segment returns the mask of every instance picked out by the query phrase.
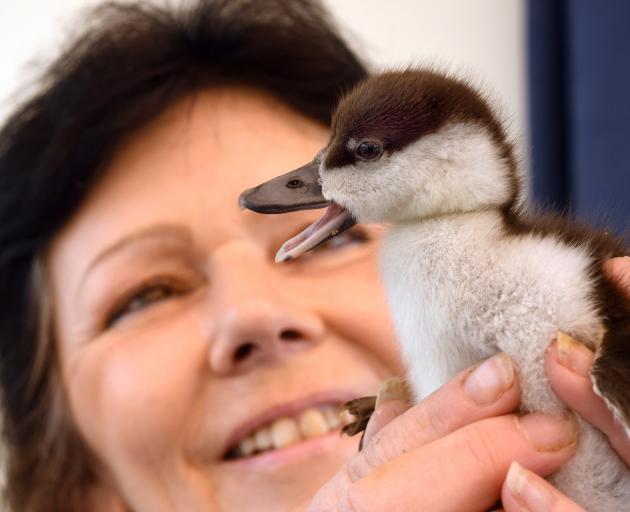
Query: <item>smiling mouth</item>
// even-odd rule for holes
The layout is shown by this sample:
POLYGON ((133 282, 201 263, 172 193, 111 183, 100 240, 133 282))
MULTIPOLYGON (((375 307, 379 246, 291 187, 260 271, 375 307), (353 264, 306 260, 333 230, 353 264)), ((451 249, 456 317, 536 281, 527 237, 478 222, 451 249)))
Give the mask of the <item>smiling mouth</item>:
POLYGON ((324 436, 340 428, 354 419, 342 411, 342 405, 325 404, 317 407, 310 407, 298 413, 294 416, 281 416, 270 422, 255 429, 247 434, 227 451, 223 458, 225 460, 241 459, 276 450, 310 439, 324 436))

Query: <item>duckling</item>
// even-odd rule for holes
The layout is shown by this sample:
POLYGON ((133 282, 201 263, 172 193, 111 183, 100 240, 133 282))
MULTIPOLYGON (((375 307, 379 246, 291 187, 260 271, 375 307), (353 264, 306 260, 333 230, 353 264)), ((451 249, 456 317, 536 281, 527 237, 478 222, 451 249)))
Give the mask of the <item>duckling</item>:
MULTIPOLYGON (((630 302, 601 268, 607 258, 629 254, 624 242, 608 232, 584 227, 561 215, 536 213, 527 206, 523 175, 520 171, 513 142, 491 102, 467 81, 429 69, 409 69, 370 76, 342 98, 334 114, 329 143, 307 165, 242 193, 240 206, 264 213, 280 213, 298 209, 328 207, 322 219, 281 246, 275 259, 280 262, 294 258, 358 222, 389 224, 380 251, 380 269, 414 400, 419 401, 468 366, 503 350, 518 367, 522 389, 522 412, 563 413, 567 407, 552 393, 543 364, 546 349, 559 330, 580 340, 597 353, 591 373, 594 388, 630 436, 630 302)), ((561 490, 589 511, 630 511, 630 471, 598 430, 579 418, 580 438, 575 457, 550 479, 561 490)))

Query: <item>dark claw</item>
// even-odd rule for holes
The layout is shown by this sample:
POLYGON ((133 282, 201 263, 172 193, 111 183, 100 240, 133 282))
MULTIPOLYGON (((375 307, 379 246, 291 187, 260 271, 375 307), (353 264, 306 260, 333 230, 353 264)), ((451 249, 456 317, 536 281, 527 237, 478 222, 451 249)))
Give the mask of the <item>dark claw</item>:
POLYGON ((363 433, 359 444, 359 451, 362 450, 365 431, 370 418, 374 411, 376 402, 376 396, 369 397, 363 397, 348 402, 342 407, 358 419, 355 421, 343 427, 341 433, 349 436, 353 436, 361 432, 363 433))
POLYGON ((366 415, 371 416, 374 410, 376 402, 376 396, 371 396, 367 397, 363 397, 352 400, 344 404, 343 407, 346 410, 351 414, 358 417, 362 417, 366 415))
POLYGON ((349 436, 353 436, 365 430, 370 417, 368 416, 344 426, 341 431, 343 435, 344 434, 349 436))

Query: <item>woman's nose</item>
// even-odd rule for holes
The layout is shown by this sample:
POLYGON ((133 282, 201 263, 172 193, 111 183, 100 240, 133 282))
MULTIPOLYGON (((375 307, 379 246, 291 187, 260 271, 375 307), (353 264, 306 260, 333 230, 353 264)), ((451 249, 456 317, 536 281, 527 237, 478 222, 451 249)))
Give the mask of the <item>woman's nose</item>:
POLYGON ((274 263, 269 260, 269 256, 256 245, 245 240, 237 239, 215 250, 211 262, 214 276, 213 285, 215 297, 207 317, 209 353, 209 362, 212 372, 220 376, 228 376, 252 370, 260 365, 271 364, 294 353, 313 347, 324 337, 325 326, 318 313, 299 304, 299 296, 307 294, 307 290, 296 289, 297 283, 282 281, 288 277, 278 273, 274 263))
POLYGON ((261 297, 247 299, 226 308, 217 323, 213 338, 210 340, 209 361, 213 373, 220 376, 228 376, 249 371, 260 365, 269 364, 290 356, 292 353, 310 348, 321 340, 324 334, 324 324, 318 316, 310 312, 298 310, 288 305, 283 305, 272 298, 261 297))

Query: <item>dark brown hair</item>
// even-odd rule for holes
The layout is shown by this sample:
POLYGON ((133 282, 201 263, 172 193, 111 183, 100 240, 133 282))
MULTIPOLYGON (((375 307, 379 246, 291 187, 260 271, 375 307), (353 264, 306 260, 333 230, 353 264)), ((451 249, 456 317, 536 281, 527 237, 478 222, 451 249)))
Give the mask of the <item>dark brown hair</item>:
POLYGON ((25 512, 85 510, 85 492, 96 479, 90 455, 71 424, 59 379, 52 335, 50 306, 47 302, 45 270, 40 260, 50 240, 76 210, 124 138, 180 98, 211 86, 247 85, 269 93, 302 114, 327 125, 339 96, 367 75, 364 67, 336 32, 319 3, 307 0, 202 0, 187 8, 177 9, 141 4, 107 3, 88 13, 86 29, 47 70, 39 82, 39 91, 14 112, 0 131, 0 288, 3 302, 0 311, 0 381, 4 419, 3 431, 8 451, 6 501, 16 511, 25 512))

